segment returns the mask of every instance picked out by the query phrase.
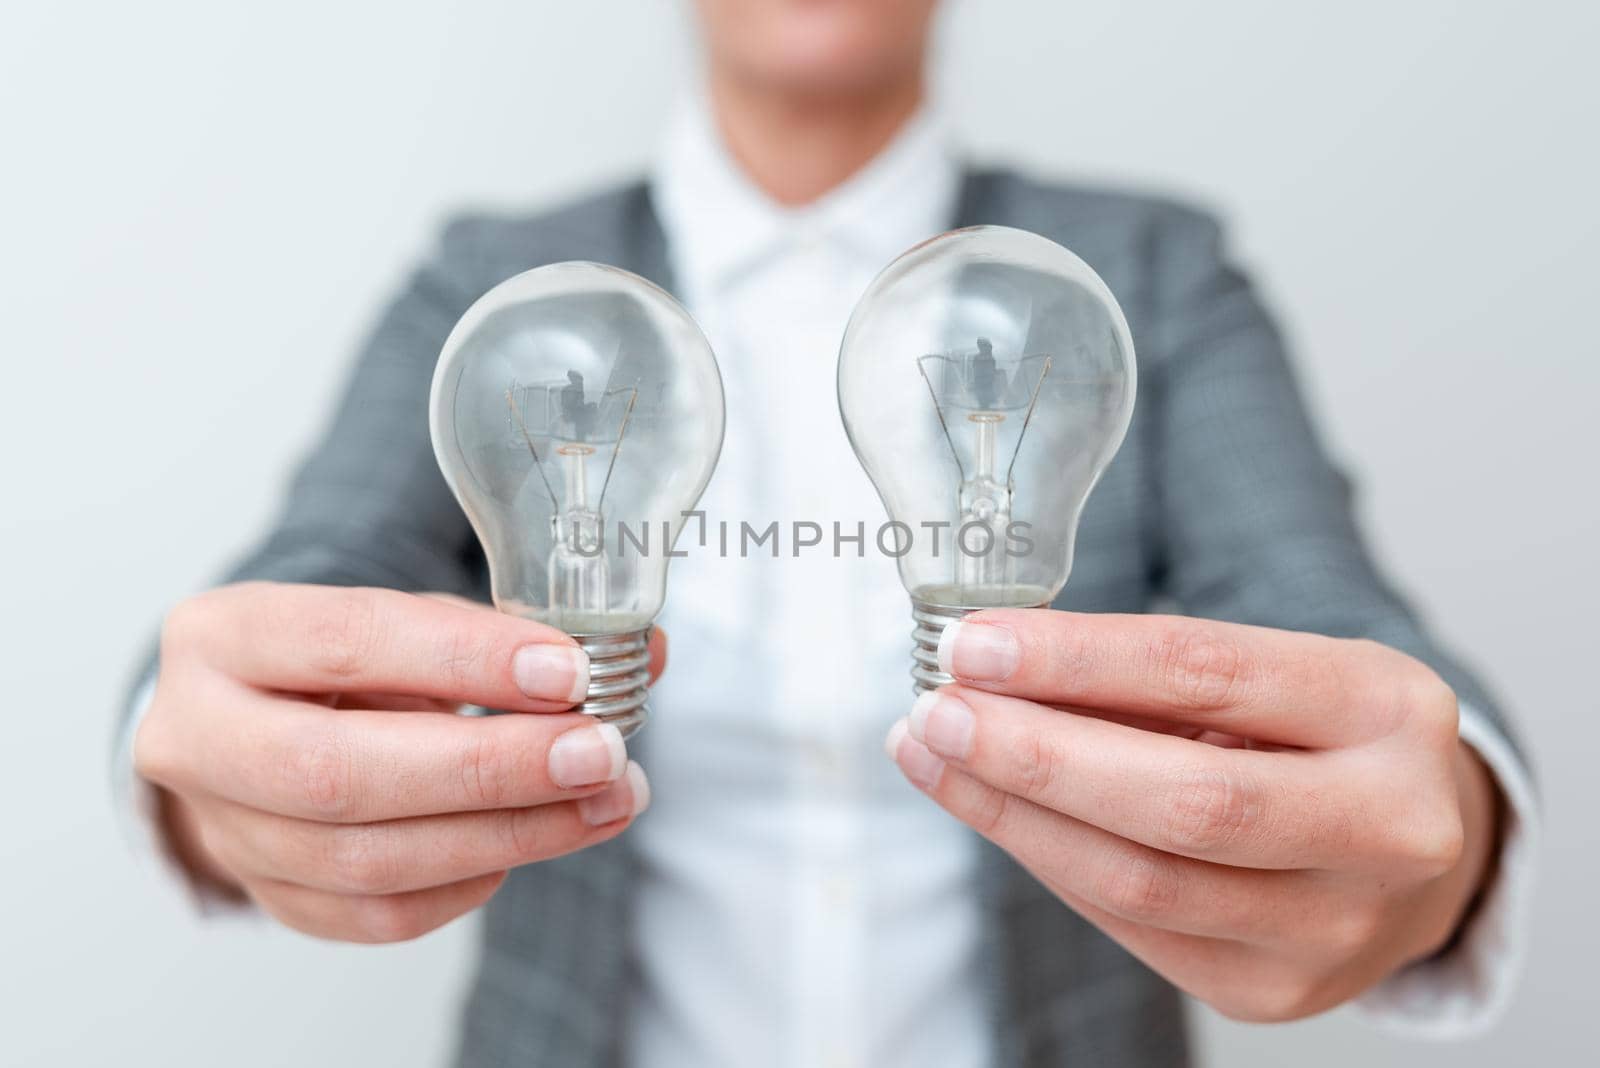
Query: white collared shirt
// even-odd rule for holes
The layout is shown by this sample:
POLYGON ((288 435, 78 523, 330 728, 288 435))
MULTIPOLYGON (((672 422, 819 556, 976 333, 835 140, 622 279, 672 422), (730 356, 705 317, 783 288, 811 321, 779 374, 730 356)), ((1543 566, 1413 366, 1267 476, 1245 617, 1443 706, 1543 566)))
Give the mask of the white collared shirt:
POLYGON ((678 115, 652 188, 682 294, 718 353, 729 413, 722 460, 702 503, 708 525, 732 524, 731 551, 699 550, 673 562, 665 623, 682 670, 669 671, 655 690, 647 756, 655 801, 632 834, 642 860, 634 945, 640 976, 630 1009, 630 1062, 635 1068, 692 1065, 984 1065, 989 1034, 975 960, 980 936, 974 840, 960 825, 908 785, 880 748, 883 734, 911 706, 909 602, 893 566, 870 547, 883 508, 850 448, 837 414, 835 372, 839 341, 852 307, 878 270, 907 248, 950 227, 961 176, 937 119, 922 114, 864 170, 816 203, 792 212, 770 202, 727 157, 703 107, 678 115), (762 528, 779 523, 780 556, 765 546, 740 556, 739 523, 762 528), (823 547, 791 555, 793 523, 817 523, 823 547), (844 540, 833 555, 834 522, 847 539, 865 522, 868 545, 844 540))

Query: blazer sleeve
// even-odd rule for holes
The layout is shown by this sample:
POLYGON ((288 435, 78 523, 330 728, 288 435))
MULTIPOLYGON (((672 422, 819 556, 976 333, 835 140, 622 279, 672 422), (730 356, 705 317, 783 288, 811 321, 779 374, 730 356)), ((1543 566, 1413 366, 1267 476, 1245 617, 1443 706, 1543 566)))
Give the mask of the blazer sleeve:
POLYGON ((1152 408, 1159 538, 1157 590, 1196 616, 1382 642, 1429 664, 1456 692, 1462 709, 1461 732, 1496 776, 1507 803, 1499 868, 1461 933, 1441 957, 1408 968, 1363 997, 1363 1006, 1395 1028, 1443 1036, 1473 1033, 1487 1025, 1508 1000, 1526 937, 1522 922, 1531 888, 1537 815, 1529 763, 1501 706, 1478 678, 1441 645, 1375 564, 1353 514, 1350 485, 1330 461, 1318 440, 1275 327, 1243 275, 1224 259, 1220 226, 1200 213, 1174 208, 1152 243, 1157 313, 1145 343, 1148 387, 1140 401, 1152 408))
POLYGON ((1441 646, 1375 564, 1353 514, 1350 484, 1332 464, 1317 438, 1278 331, 1243 275, 1223 258, 1220 227, 1205 215, 1180 209, 1173 212, 1156 244, 1157 309, 1141 399, 1155 408, 1154 441, 1161 546, 1158 573, 1160 590, 1194 615, 1341 637, 1365 637, 1394 647, 1430 665, 1515 748, 1510 725, 1481 681, 1441 646))
MULTIPOLYGON (((483 288, 474 283, 473 223, 464 220, 447 226, 432 253, 411 274, 381 314, 362 347, 329 422, 294 475, 276 521, 263 539, 221 576, 224 582, 255 580, 473 593, 479 557, 471 527, 438 470, 429 437, 427 404, 434 365, 449 331, 483 288)), ((158 667, 153 648, 145 657, 124 700, 114 736, 113 773, 119 781, 131 775, 131 743, 158 667)))
POLYGON ((258 579, 338 585, 364 585, 468 594, 474 585, 475 538, 466 519, 439 472, 429 437, 427 405, 433 370, 444 341, 458 319, 479 293, 465 279, 458 225, 447 228, 435 254, 416 270, 383 312, 360 353, 329 424, 292 479, 279 519, 263 541, 226 573, 226 581, 258 579))

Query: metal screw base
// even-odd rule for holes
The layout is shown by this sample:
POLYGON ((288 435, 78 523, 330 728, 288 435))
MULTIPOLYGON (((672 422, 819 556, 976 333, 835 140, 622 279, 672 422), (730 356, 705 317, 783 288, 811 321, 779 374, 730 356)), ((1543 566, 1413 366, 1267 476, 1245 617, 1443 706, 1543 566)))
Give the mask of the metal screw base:
MULTIPOLYGON (((954 682, 953 677, 941 671, 938 665, 938 647, 942 634, 948 625, 982 608, 942 605, 912 599, 912 615, 915 625, 912 632, 913 641, 911 674, 914 680, 914 692, 920 694, 954 682)), ((1042 604, 1020 607, 1047 607, 1042 604)))
POLYGON ((635 733, 648 719, 647 695, 649 654, 648 643, 652 628, 648 626, 640 630, 620 634, 572 635, 590 657, 590 679, 586 700, 574 710, 615 725, 625 738, 635 733))
POLYGON ((912 616, 915 624, 912 633, 913 642, 911 675, 914 681, 914 692, 920 694, 953 682, 953 678, 939 669, 937 653, 940 638, 947 625, 971 613, 975 609, 933 604, 912 599, 912 616))

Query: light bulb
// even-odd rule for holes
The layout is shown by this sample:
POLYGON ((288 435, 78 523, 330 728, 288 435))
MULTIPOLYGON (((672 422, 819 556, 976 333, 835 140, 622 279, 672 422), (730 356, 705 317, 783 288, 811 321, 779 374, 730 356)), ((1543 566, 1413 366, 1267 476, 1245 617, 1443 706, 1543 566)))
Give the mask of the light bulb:
POLYGON ((901 580, 912 598, 914 688, 924 691, 952 681, 937 664, 938 639, 948 623, 978 608, 1046 606, 1059 594, 1071 570, 1077 525, 1085 500, 1122 441, 1132 413, 1136 384, 1134 350, 1124 315, 1104 281, 1075 254, 1039 235, 1007 227, 979 226, 946 233, 910 249, 881 272, 857 303, 845 331, 838 366, 839 403, 847 435, 890 516, 878 543, 897 558, 901 580))
POLYGON ((722 383, 714 354, 696 323, 674 299, 652 283, 617 267, 570 261, 526 271, 492 288, 467 310, 444 344, 432 383, 429 426, 438 463, 486 552, 494 603, 501 611, 547 623, 572 634, 590 656, 590 686, 581 710, 631 733, 645 721, 649 630, 662 606, 672 545, 712 474, 722 444, 724 420, 722 383))

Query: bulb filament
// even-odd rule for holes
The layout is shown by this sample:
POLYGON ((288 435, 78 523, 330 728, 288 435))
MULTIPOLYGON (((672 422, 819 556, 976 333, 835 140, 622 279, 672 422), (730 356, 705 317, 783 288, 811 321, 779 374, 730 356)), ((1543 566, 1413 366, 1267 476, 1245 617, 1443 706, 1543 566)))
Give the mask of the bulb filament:
POLYGON ((1013 559, 1004 551, 1012 518, 1015 463, 1034 413, 1040 390, 1053 365, 1050 355, 1030 355, 1014 360, 1009 370, 996 360, 990 339, 978 338, 976 352, 963 355, 925 355, 917 361, 957 468, 958 484, 955 502, 956 525, 963 551, 953 553, 955 585, 965 591, 1009 586, 1015 581, 1013 559), (1010 412, 1025 410, 1003 477, 998 472, 999 434, 1010 412), (968 430, 960 444, 951 429, 948 410, 964 411, 968 430), (1030 365, 1038 365, 1038 376, 1024 401, 1022 394, 1030 365), (930 364, 940 380, 936 386, 930 364), (971 458, 970 473, 964 455, 971 458))
POLYGON ((547 564, 548 602, 558 621, 584 626, 576 621, 606 614, 610 607, 610 572, 604 549, 604 499, 637 399, 638 387, 604 391, 597 401, 587 401, 582 372, 568 370, 565 383, 549 383, 523 388, 513 380, 506 393, 515 440, 526 447, 552 506, 550 522, 553 547, 547 564), (590 503, 589 462, 610 438, 611 449, 598 497, 590 503), (555 490, 535 439, 550 437, 560 471, 561 495, 555 490), (602 424, 621 405, 614 440, 602 424), (529 408, 543 415, 543 421, 530 430, 527 414, 529 408))

